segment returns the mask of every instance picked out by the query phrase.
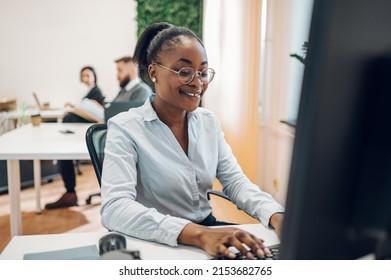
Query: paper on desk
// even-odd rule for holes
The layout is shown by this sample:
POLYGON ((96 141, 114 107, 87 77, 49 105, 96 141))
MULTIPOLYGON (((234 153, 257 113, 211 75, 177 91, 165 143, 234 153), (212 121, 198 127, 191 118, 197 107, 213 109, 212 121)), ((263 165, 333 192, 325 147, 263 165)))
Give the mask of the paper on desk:
POLYGON ((95 101, 87 98, 84 98, 79 104, 75 106, 75 107, 71 112, 89 121, 94 122, 103 122, 104 118, 104 107, 95 101))
POLYGON ((24 254, 23 260, 99 260, 100 256, 96 245, 89 245, 87 246, 79 247, 60 250, 41 252, 24 254))

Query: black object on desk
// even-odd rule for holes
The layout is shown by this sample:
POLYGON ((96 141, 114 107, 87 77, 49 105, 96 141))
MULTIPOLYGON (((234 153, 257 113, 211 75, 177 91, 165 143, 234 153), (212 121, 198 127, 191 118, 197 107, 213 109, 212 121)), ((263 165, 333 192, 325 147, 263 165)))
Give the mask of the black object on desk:
POLYGON ((139 251, 135 250, 136 251, 127 250, 126 238, 122 235, 118 233, 110 233, 100 238, 99 243, 99 254, 101 255, 101 259, 106 260, 141 260, 139 251))
POLYGON ((62 130, 60 130, 61 133, 66 134, 73 134, 74 132, 74 131, 66 129, 62 130))
POLYGON ((112 251, 124 249, 126 249, 126 239, 123 235, 116 233, 110 233, 100 238, 99 243, 99 254, 101 255, 107 252, 112 251))

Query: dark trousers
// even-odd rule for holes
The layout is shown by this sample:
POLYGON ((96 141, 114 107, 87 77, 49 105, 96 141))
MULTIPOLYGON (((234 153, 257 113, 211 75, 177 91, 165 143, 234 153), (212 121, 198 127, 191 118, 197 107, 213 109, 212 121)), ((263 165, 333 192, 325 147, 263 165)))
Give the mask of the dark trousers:
MULTIPOLYGON (((60 160, 58 161, 59 163, 60 171, 66 190, 66 192, 75 192, 76 180, 76 175, 73 160, 60 160)), ((69 113, 63 118, 63 123, 88 123, 90 122, 74 114, 70 113, 69 113)))
POLYGON ((59 162, 60 171, 66 190, 66 192, 75 192, 76 180, 76 176, 74 164, 73 160, 61 160, 57 161, 59 162))

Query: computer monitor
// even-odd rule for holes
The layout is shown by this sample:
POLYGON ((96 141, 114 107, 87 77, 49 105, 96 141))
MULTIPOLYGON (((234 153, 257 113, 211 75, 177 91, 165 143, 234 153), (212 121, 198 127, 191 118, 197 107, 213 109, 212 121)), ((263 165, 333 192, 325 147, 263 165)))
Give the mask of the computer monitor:
POLYGON ((372 253, 381 258, 390 257, 391 247, 390 237, 391 229, 391 139, 390 135, 391 113, 391 0, 315 0, 313 10, 308 49, 300 102, 287 196, 285 217, 282 231, 280 252, 282 259, 357 259, 372 253))

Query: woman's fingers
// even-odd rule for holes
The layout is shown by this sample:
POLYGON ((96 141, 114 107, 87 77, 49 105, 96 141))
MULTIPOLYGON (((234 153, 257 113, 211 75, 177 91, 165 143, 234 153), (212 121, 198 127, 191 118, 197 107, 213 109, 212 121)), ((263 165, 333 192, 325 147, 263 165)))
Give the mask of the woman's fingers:
POLYGON ((245 231, 241 230, 236 230, 233 234, 237 241, 232 244, 233 246, 239 250, 241 254, 245 256, 249 259, 255 259, 254 255, 259 256, 257 257, 262 257, 268 254, 270 254, 270 251, 264 246, 263 241, 263 240, 245 231), (242 245, 245 244, 246 246, 242 245))
POLYGON ((263 240, 245 231, 238 229, 233 229, 229 231, 220 231, 218 232, 224 236, 219 237, 220 242, 215 243, 216 255, 223 255, 228 258, 232 259, 235 258, 235 254, 228 248, 232 247, 236 248, 242 255, 249 259, 254 259, 255 256, 260 257, 270 254, 270 251, 263 245, 263 240))
POLYGON ((218 244, 216 250, 217 248, 217 256, 224 256, 229 259, 233 259, 235 258, 235 254, 231 251, 230 251, 226 245, 222 244, 218 244))
POLYGON ((251 250, 253 252, 259 257, 262 257, 266 255, 270 255, 271 253, 269 249, 264 245, 264 240, 257 237, 251 234, 250 235, 251 239, 248 244, 247 242, 246 244, 251 250))

